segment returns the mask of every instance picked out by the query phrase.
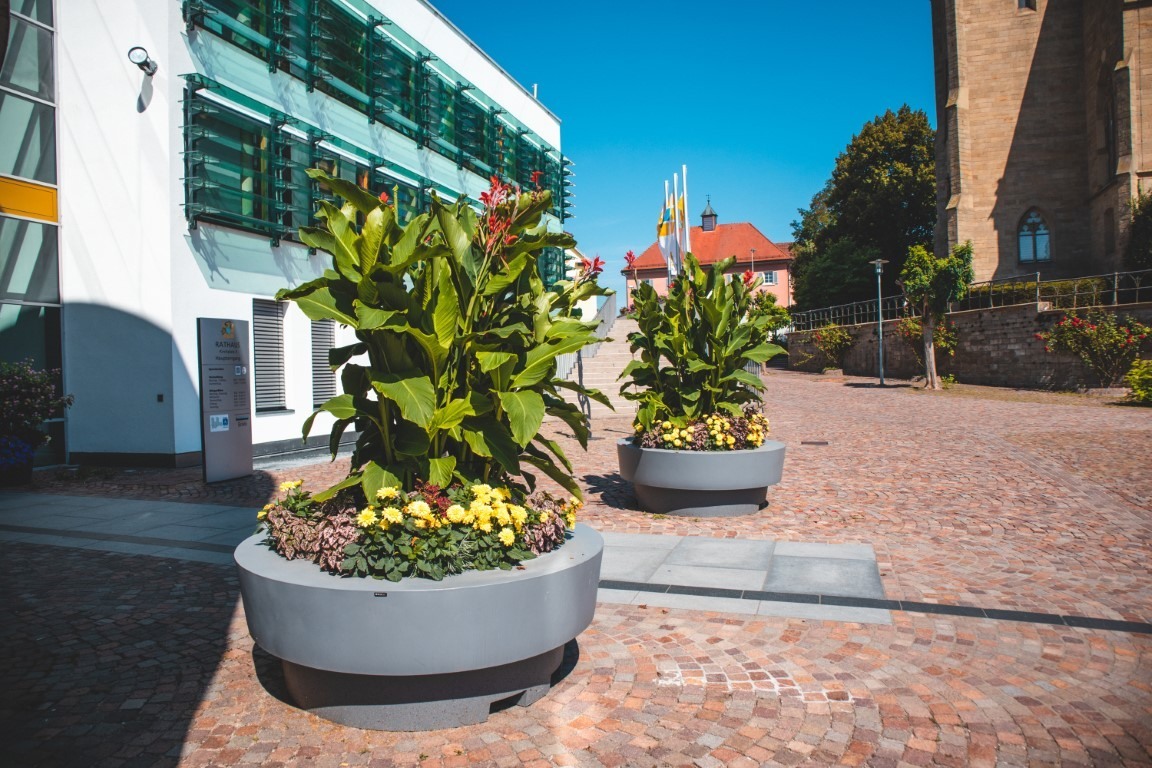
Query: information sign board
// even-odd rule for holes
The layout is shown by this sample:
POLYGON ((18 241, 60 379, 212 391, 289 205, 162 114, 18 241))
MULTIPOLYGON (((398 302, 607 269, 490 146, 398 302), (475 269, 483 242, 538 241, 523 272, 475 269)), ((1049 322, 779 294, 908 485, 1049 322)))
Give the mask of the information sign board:
POLYGON ((215 482, 251 475, 253 469, 250 391, 249 323, 244 320, 198 318, 199 375, 202 449, 205 482, 215 482))

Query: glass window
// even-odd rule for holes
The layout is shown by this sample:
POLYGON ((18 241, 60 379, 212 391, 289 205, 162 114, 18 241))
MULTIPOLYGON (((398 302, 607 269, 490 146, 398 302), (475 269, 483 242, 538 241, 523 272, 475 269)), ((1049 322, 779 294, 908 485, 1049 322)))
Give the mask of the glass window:
POLYGON ((49 25, 53 25, 52 9, 52 0, 11 0, 10 10, 12 11, 34 19, 42 23, 49 25))
POLYGON ((415 63, 414 59, 388 39, 378 33, 373 33, 379 36, 372 47, 380 52, 375 58, 375 67, 374 78, 377 96, 381 98, 401 116, 409 121, 413 121, 415 117, 414 89, 415 63))
POLYGON ((54 100, 52 36, 51 32, 16 17, 12 17, 9 32, 9 44, 3 64, 0 68, 0 83, 46 100, 54 100))
POLYGON ((30 358, 36 368, 56 369, 61 367, 60 342, 60 308, 0 303, 0 360, 12 362, 30 358))
POLYGON ((51 225, 0 216, 0 299, 19 300, 34 302, 59 303, 56 228, 51 225))
POLYGON ((777 285, 777 273, 774 271, 766 271, 761 274, 763 274, 764 284, 769 285, 777 285))
POLYGON ((1050 233, 1045 221, 1038 211, 1032 210, 1025 216, 1018 233, 1018 239, 1019 261, 1024 262, 1039 262, 1051 260, 1050 247, 1050 233))
POLYGON ((267 55, 266 45, 271 32, 269 21, 268 0, 213 0, 211 13, 204 13, 197 21, 207 30, 219 36, 240 48, 264 59, 267 55))
POLYGON ((52 184, 56 183, 54 108, 0 90, 0 150, 0 173, 12 175, 52 184))

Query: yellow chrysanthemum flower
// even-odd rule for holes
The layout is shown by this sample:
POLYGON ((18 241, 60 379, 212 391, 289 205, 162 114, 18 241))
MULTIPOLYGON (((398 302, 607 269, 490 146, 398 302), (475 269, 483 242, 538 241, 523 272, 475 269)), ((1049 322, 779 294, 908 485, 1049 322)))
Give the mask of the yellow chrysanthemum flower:
POLYGON ((673 445, 676 447, 681 447, 683 444, 682 440, 678 438, 677 438, 673 440, 673 445))
POLYGON ((258 520, 263 520, 267 518, 269 511, 270 510, 266 507, 257 512, 257 516, 258 520))
POLYGON ((467 512, 460 504, 453 504, 447 508, 446 513, 448 520, 453 523, 457 524, 464 523, 467 512))
POLYGON ((498 537, 503 545, 510 548, 515 541, 515 534, 511 528, 503 527, 498 534, 498 537))
POLYGON ((476 528, 485 533, 489 533, 493 530, 493 525, 489 519, 482 519, 477 522, 475 526, 476 528))
POLYGON ((420 518, 414 519, 414 524, 416 528, 421 529, 428 527, 430 521, 420 518))
POLYGON ((509 512, 513 521, 519 525, 523 525, 527 520, 527 511, 522 506, 512 505, 509 508, 509 512))
POLYGON ((549 519, 549 512, 541 512, 539 515, 539 523, 546 523, 549 519))
POLYGON ((386 507, 381 509, 379 514, 382 520, 386 520, 390 524, 399 524, 403 522, 403 514, 399 508, 395 507, 386 507))
POLYGON ((366 508, 357 515, 357 524, 364 529, 370 527, 377 523, 377 515, 375 511, 370 508, 366 508))
POLYGON ((399 489, 395 487, 383 487, 378 490, 376 495, 378 500, 390 500, 399 497, 400 493, 399 489))
POLYGON ((418 500, 409 503, 405 508, 405 512, 411 516, 425 520, 431 517, 431 511, 429 505, 422 500, 418 500))
POLYGON ((576 521, 576 516, 574 512, 569 512, 565 517, 567 527, 570 529, 574 528, 576 521))

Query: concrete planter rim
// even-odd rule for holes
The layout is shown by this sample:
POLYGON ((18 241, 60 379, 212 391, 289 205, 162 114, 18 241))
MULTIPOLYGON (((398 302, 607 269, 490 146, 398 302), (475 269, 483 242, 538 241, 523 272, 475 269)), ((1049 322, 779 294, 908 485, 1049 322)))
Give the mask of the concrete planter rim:
POLYGON ((592 621, 604 541, 598 532, 580 523, 564 545, 508 571, 468 571, 439 581, 409 577, 398 582, 363 577, 342 577, 324 572, 310 560, 286 560, 263 543, 265 536, 257 533, 235 549, 248 628, 255 642, 275 657, 307 667, 335 672, 366 675, 420 675, 462 672, 519 661, 559 647, 580 634, 592 621))

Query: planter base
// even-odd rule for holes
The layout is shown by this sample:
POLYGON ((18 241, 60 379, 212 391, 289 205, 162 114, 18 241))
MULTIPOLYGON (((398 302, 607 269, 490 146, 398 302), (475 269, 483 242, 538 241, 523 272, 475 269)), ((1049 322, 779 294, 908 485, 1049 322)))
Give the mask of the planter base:
POLYGON ((779 482, 782 476, 785 446, 777 441, 767 441, 759 448, 734 451, 700 452, 639 447, 627 438, 617 442, 621 477, 632 482, 639 505, 645 511, 660 514, 694 517, 728 517, 754 514, 766 505, 768 487, 779 482))
POLYGON ((409 731, 438 729, 484 722, 493 703, 518 697, 517 703, 528 706, 548 692, 553 674, 563 662, 564 647, 588 627, 594 617, 604 539, 581 523, 562 547, 508 571, 470 571, 440 580, 404 579, 399 582, 332 576, 306 560, 286 561, 265 545, 260 533, 240 544, 235 553, 246 620, 254 642, 282 662, 290 699, 313 714, 345 725, 367 729, 409 731))
POLYGON ((450 728, 481 723, 487 720, 493 703, 517 697, 516 705, 528 706, 543 697, 550 689, 551 677, 563 660, 564 650, 562 646, 532 658, 492 668, 449 674, 406 676, 357 675, 320 670, 282 661, 286 683, 293 699, 299 706, 322 718, 356 728, 393 731, 418 731, 450 728))
POLYGON ((633 483, 637 501, 644 510, 659 514, 692 517, 730 517, 754 514, 767 505, 767 486, 755 488, 723 491, 699 491, 663 488, 633 483))

